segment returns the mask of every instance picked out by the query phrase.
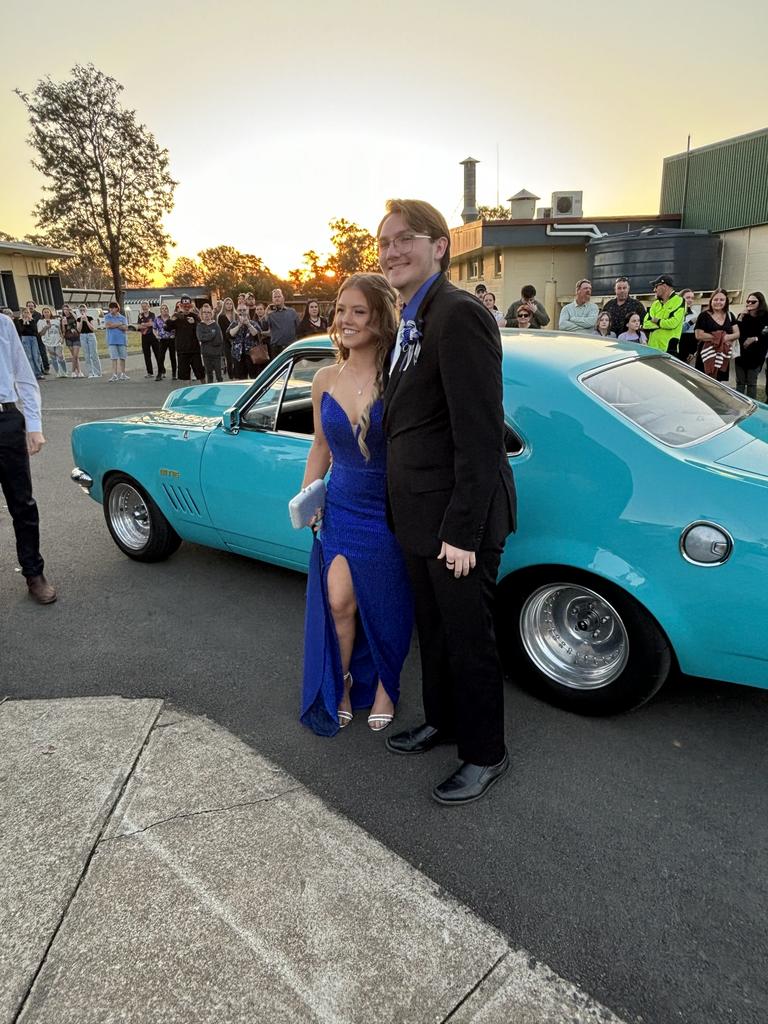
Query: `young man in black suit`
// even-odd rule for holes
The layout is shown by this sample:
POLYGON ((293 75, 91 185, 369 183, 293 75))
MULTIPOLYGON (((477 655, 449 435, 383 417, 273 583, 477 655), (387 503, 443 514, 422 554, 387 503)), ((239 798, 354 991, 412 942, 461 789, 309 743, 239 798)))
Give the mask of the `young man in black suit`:
POLYGON ((495 642, 493 604, 496 577, 504 541, 515 525, 515 493, 504 442, 500 335, 494 317, 472 295, 449 284, 446 274, 450 259, 450 233, 444 218, 433 206, 419 200, 390 200, 377 234, 382 271, 405 303, 398 336, 387 370, 384 421, 388 444, 388 497, 393 528, 405 555, 414 593, 422 666, 424 723, 388 739, 387 748, 399 754, 419 754, 443 743, 457 743, 461 767, 431 792, 439 803, 458 805, 478 799, 509 769, 503 730, 503 678, 495 642))

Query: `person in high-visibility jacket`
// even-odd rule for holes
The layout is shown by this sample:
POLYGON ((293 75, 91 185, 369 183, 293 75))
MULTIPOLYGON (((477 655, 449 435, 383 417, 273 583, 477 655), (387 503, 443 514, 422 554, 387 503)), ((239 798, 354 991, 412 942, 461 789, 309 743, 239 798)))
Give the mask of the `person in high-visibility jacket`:
POLYGON ((673 279, 668 275, 662 275, 651 283, 657 298, 652 304, 643 321, 643 329, 648 333, 648 346, 676 355, 686 311, 686 304, 682 297, 675 291, 673 279))

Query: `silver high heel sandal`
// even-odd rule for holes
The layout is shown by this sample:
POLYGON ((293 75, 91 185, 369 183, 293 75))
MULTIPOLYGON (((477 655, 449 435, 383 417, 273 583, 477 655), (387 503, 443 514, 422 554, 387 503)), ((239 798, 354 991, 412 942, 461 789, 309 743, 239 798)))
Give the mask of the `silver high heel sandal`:
MULTIPOLYGON (((354 716, 351 711, 342 710, 338 709, 337 713, 340 728, 344 728, 348 726, 352 720, 354 716)), ((347 696, 353 683, 351 672, 348 671, 344 676, 343 679, 347 696), (349 685, 347 688, 347 680, 349 680, 349 685)))
MULTIPOLYGON (((388 727, 392 722, 394 718, 394 712, 385 714, 383 713, 371 713, 367 719, 369 728, 374 732, 382 731, 388 727)), ((383 686, 380 682, 378 686, 383 686)))

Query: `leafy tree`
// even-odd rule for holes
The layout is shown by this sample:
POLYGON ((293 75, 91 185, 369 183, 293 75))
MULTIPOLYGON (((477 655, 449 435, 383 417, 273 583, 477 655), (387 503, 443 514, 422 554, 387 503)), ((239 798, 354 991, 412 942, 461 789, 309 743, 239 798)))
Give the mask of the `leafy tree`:
POLYGON ((197 287, 203 285, 203 273, 202 268, 198 262, 191 258, 182 256, 176 259, 167 278, 167 284, 177 287, 197 287))
POLYGON ((56 230, 77 252, 95 249, 109 268, 117 300, 122 302, 123 276, 135 276, 163 263, 170 239, 162 227, 162 215, 172 209, 176 182, 170 177, 168 151, 160 147, 146 126, 137 122, 135 111, 123 108, 119 101, 122 85, 90 64, 74 66, 70 79, 56 83, 48 77, 39 81, 32 94, 15 91, 28 110, 31 128, 30 143, 37 155, 32 165, 45 176, 44 197, 35 208, 36 219, 43 230, 56 230))
POLYGON ((258 256, 244 253, 229 245, 221 245, 198 252, 202 273, 202 283, 218 292, 220 296, 230 296, 235 298, 239 291, 251 291, 256 295, 263 298, 267 296, 273 287, 279 285, 279 280, 258 256), (247 283, 247 287, 239 287, 247 283))
POLYGON ((338 285, 349 275, 359 272, 380 272, 376 239, 367 230, 354 223, 341 218, 330 222, 332 252, 327 261, 326 269, 334 273, 338 285))

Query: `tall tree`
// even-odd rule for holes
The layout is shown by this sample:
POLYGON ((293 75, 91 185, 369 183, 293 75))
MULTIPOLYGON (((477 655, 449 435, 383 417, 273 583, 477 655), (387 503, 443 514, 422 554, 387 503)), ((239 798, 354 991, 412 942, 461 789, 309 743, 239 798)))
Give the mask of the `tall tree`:
POLYGON ((191 258, 182 256, 176 259, 167 277, 167 283, 173 286, 180 287, 195 287, 200 286, 204 283, 202 268, 198 262, 191 258))
POLYGON ((367 230, 354 223, 341 218, 330 222, 331 236, 331 244, 334 250, 328 258, 326 268, 334 274, 338 283, 351 274, 359 272, 376 272, 380 271, 376 239, 367 230))
POLYGON ((61 232, 74 250, 94 244, 109 268, 117 300, 122 301, 124 276, 137 276, 164 262, 170 240, 162 225, 163 214, 171 210, 176 183, 170 175, 168 150, 161 148, 150 131, 137 121, 135 111, 124 108, 118 100, 124 86, 92 65, 76 65, 67 81, 55 82, 48 77, 39 81, 32 94, 16 91, 28 111, 31 128, 30 143, 38 156, 32 163, 47 179, 43 189, 46 195, 35 208, 36 219, 43 230, 61 232))
POLYGON ((262 297, 268 296, 271 289, 279 284, 279 280, 265 264, 261 258, 249 253, 243 253, 234 247, 227 245, 220 245, 200 251, 198 255, 201 265, 202 283, 218 292, 220 296, 236 296, 239 284, 246 283, 250 284, 249 290, 262 297))

